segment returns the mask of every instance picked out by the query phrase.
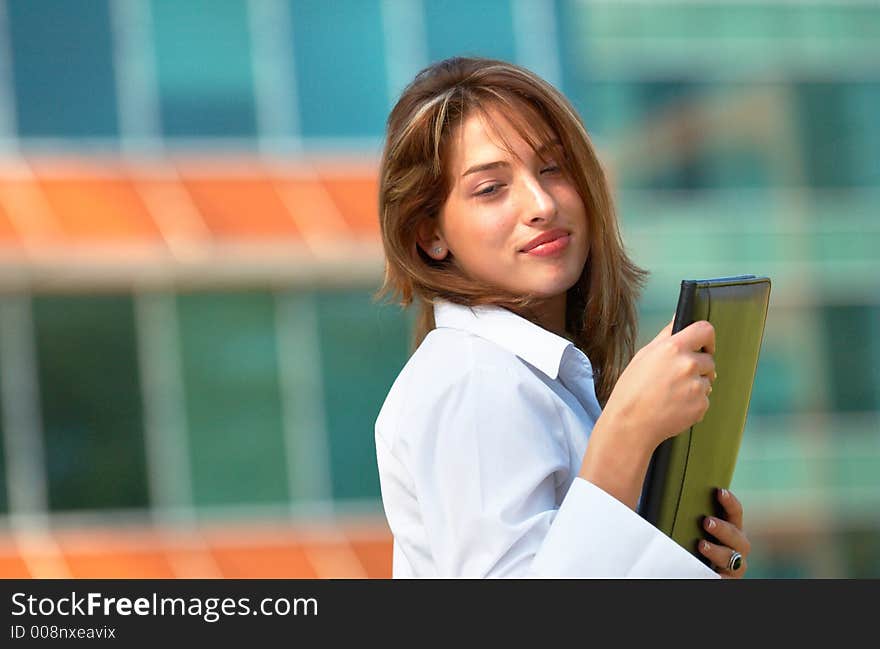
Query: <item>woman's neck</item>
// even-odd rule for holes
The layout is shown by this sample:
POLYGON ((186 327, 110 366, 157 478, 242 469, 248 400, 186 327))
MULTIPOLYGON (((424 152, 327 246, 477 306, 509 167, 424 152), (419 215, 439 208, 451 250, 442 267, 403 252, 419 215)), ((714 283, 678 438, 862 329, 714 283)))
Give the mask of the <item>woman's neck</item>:
POLYGON ((567 300, 567 295, 564 293, 540 302, 531 308, 529 314, 518 313, 545 329, 564 338, 568 338, 566 327, 565 317, 567 300))

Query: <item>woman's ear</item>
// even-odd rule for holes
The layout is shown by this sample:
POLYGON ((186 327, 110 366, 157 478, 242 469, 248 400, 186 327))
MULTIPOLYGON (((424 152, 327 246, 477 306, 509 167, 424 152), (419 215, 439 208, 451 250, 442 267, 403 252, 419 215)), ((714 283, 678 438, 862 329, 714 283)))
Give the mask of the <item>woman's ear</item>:
POLYGON ((427 255, 434 259, 439 261, 445 259, 448 253, 448 247, 442 234, 440 233, 438 225, 434 219, 425 219, 418 225, 417 236, 417 243, 427 255))

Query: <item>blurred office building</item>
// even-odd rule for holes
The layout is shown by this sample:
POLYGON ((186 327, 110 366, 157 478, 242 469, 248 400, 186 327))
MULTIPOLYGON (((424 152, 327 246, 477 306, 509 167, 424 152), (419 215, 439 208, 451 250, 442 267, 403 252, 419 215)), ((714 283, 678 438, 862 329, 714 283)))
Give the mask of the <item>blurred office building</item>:
POLYGON ((528 66, 561 89, 579 110, 612 177, 625 241, 636 262, 653 272, 641 304, 642 344, 670 319, 681 280, 750 273, 772 277, 771 303, 751 407, 732 488, 745 504, 752 577, 879 577, 880 556, 880 4, 874 1, 614 0, 0 0, 0 577, 389 577, 392 541, 382 512, 372 428, 387 389, 409 355, 411 315, 373 299, 384 269, 376 214, 377 168, 385 119, 401 89, 426 64, 453 55, 492 56, 528 66))

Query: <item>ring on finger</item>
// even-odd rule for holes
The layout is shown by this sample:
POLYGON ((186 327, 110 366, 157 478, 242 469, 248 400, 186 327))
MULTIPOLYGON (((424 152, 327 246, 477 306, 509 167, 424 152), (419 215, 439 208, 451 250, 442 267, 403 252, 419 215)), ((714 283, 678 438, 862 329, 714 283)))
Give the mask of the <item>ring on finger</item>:
POLYGON ((734 572, 740 568, 742 564, 742 556, 740 552, 733 550, 726 566, 729 571, 734 572))

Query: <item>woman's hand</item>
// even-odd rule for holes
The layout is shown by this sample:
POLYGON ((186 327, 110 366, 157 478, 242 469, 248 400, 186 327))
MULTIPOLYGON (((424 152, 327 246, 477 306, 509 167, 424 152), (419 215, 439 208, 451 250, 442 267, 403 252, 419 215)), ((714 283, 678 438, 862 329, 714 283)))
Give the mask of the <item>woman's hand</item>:
POLYGON ((672 336, 672 321, 648 344, 637 352, 620 377, 604 409, 631 433, 630 440, 644 446, 652 452, 662 442, 702 420, 708 407, 712 383, 716 376, 713 355, 715 351, 715 328, 707 321, 697 321, 672 336))
POLYGON ((672 321, 649 343, 638 351, 619 378, 592 432, 579 475, 612 495, 632 509, 636 507, 651 456, 660 443, 701 421, 709 405, 708 395, 716 375, 713 356, 715 349, 715 334, 713 326, 708 321, 698 321, 672 336, 672 321))
POLYGON ((707 515, 703 522, 703 527, 718 543, 714 543, 704 540, 699 542, 698 551, 712 562, 723 578, 732 579, 738 579, 743 577, 747 569, 747 557, 750 552, 750 543, 743 530, 743 509, 741 503, 729 490, 717 489, 717 498, 726 512, 724 519, 707 515), (741 562, 739 566, 734 568, 730 566, 732 554, 737 551, 741 556, 741 562))

